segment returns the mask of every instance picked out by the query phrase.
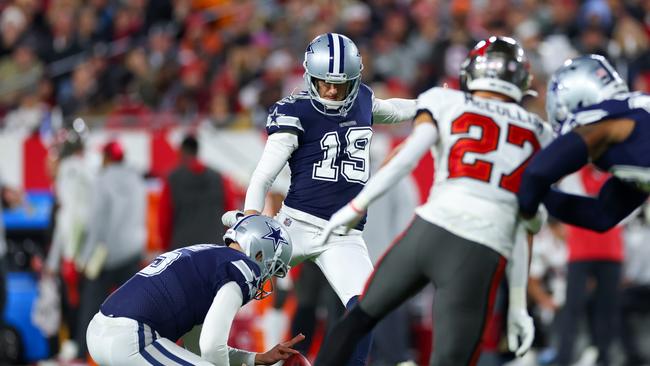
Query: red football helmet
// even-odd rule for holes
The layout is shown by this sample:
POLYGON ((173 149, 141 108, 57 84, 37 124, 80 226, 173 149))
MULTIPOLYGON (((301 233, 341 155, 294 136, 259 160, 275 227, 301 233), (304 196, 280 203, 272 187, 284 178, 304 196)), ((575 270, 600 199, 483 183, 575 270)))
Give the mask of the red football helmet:
POLYGON ((497 37, 493 36, 478 42, 461 66, 460 81, 461 89, 467 91, 482 90, 500 93, 520 102, 524 94, 528 91, 532 77, 529 72, 529 63, 523 48, 514 39, 507 37, 497 37))

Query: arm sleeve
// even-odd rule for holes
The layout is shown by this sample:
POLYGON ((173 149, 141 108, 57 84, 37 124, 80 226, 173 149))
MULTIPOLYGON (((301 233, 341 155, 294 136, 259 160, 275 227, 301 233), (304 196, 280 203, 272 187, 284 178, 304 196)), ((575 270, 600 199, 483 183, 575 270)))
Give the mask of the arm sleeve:
POLYGON ((569 194, 555 189, 551 189, 544 199, 544 204, 551 215, 567 223, 600 232, 607 231, 616 225, 647 200, 648 194, 641 191, 615 177, 611 177, 602 187, 597 197, 589 197, 569 194))
POLYGON ((554 141, 547 147, 534 156, 530 163, 524 172, 522 178, 519 191, 517 195, 519 209, 522 214, 530 216, 534 215, 537 211, 539 204, 548 192, 552 184, 556 182, 566 175, 578 170, 588 162, 588 149, 586 144, 582 138, 575 132, 571 132, 560 137, 554 141))
MULTIPOLYGON (((530 263, 529 276, 531 278, 537 279, 541 279, 546 272, 548 271, 549 267, 546 261, 543 251, 540 246, 541 243, 537 240, 532 250, 530 263)), ((539 236, 535 237, 538 238, 539 236)))
POLYGON ((228 347, 227 342, 233 320, 239 309, 243 303, 243 296, 238 285, 233 281, 225 284, 219 289, 207 314, 204 320, 199 342, 201 353, 201 357, 217 366, 228 366, 233 365, 240 366, 244 364, 252 366, 254 363, 255 353, 240 350, 228 347))
POLYGON ((252 175, 246 195, 244 210, 254 210, 262 212, 264 206, 266 194, 275 179, 287 162, 293 152, 298 146, 298 138, 294 133, 281 132, 270 135, 267 141, 261 157, 252 175))
POLYGON ((395 124, 406 120, 410 120, 414 118, 416 111, 416 101, 412 99, 393 98, 384 100, 382 99, 374 98, 372 110, 373 118, 373 122, 379 124, 395 124))
POLYGON ((357 209, 365 210, 371 202, 380 196, 400 179, 410 172, 419 161, 423 154, 437 141, 438 135, 437 127, 432 123, 418 123, 399 152, 387 165, 380 169, 376 175, 369 181, 361 192, 357 196, 352 203, 357 209))
POLYGON ((516 228, 515 241, 511 257, 507 264, 506 271, 509 287, 509 303, 511 308, 527 309, 526 298, 528 278, 528 270, 529 254, 526 230, 523 224, 519 223, 516 228))

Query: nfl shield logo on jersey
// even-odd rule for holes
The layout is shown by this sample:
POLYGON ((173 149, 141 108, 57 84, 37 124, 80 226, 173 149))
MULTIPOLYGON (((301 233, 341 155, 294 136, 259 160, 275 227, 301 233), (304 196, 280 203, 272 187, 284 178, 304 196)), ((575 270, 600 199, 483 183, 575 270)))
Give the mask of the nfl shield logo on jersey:
POLYGON ((287 217, 287 219, 286 217, 283 223, 285 227, 289 227, 292 223, 292 222, 291 218, 287 217))

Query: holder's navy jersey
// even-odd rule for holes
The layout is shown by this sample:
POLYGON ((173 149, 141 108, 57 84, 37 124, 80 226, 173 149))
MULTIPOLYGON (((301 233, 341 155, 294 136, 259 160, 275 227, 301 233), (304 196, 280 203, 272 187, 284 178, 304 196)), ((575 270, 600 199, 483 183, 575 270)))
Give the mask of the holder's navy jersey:
MULTIPOLYGON (((290 96, 276 103, 270 108, 266 128, 269 135, 281 131, 291 131, 297 134, 299 145, 288 161, 291 172, 291 186, 284 202, 288 206, 325 220, 350 201, 358 194, 370 177, 370 143, 372 136, 372 119, 373 93, 366 85, 362 84, 353 106, 345 117, 339 116, 327 116, 317 111, 312 105, 309 95, 305 92, 290 96)), ((365 222, 365 217, 356 228, 362 229, 365 222)))
POLYGON ((228 282, 235 281, 241 289, 245 305, 253 295, 252 282, 261 275, 257 264, 251 260, 243 253, 227 247, 208 244, 201 244, 178 249, 158 256, 153 262, 140 271, 105 300, 100 309, 104 315, 112 317, 127 317, 148 324, 163 337, 175 341, 195 326, 202 323, 219 289, 228 282))
POLYGON ((582 125, 610 119, 628 118, 636 121, 635 126, 631 134, 625 141, 610 146, 594 164, 603 170, 611 172, 620 179, 633 182, 646 191, 650 191, 650 143, 650 95, 639 93, 629 93, 614 99, 610 99, 577 111, 574 118, 576 125, 582 125))

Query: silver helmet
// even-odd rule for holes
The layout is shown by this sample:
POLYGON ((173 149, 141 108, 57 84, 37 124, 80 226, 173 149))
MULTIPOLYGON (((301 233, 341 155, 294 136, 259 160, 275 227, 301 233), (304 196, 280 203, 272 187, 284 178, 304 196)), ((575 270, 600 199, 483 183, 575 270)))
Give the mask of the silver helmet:
POLYGON ((574 127, 569 121, 572 113, 577 109, 587 107, 613 97, 618 94, 629 92, 627 85, 608 61, 602 56, 593 54, 567 60, 562 67, 555 71, 548 82, 546 102, 546 109, 549 120, 558 133, 567 133, 574 127))
POLYGON ((250 215, 244 217, 226 232, 223 238, 226 245, 237 241, 249 258, 259 265, 261 272, 260 276, 253 285, 255 289, 254 299, 261 299, 269 295, 274 289, 270 277, 285 277, 289 269, 288 264, 291 258, 292 248, 290 237, 284 228, 272 218, 260 215, 250 215))
POLYGON ((353 105, 358 93, 361 81, 362 61, 358 48, 348 37, 335 33, 326 33, 318 36, 309 44, 306 50, 303 65, 305 69, 304 78, 311 102, 315 109, 324 114, 333 116, 346 115, 353 105), (317 80, 323 80, 329 83, 338 84, 347 83, 347 93, 345 99, 341 101, 335 101, 322 98, 318 91, 317 80))

